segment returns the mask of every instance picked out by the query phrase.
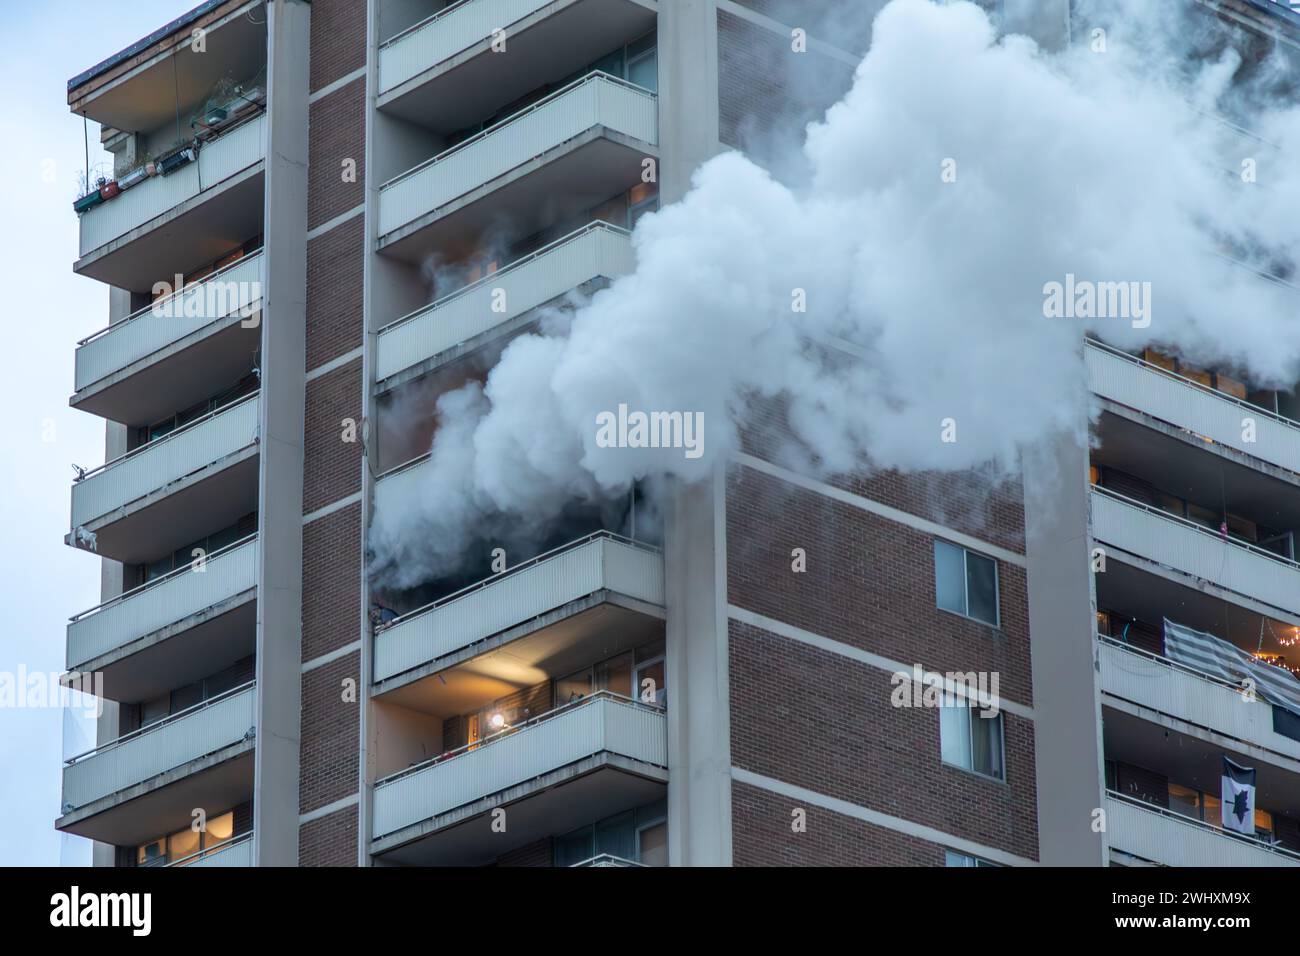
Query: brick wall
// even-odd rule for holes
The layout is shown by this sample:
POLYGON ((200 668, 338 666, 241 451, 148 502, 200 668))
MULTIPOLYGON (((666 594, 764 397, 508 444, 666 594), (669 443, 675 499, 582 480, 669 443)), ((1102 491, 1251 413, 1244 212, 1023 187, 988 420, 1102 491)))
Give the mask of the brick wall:
POLYGON ((314 92, 363 67, 366 61, 367 3, 363 0, 314 0, 312 7, 310 49, 310 90, 314 92))
POLYGON ((355 503, 308 523, 303 530, 303 627, 302 660, 307 662, 345 646, 358 639, 360 617, 361 529, 361 503, 355 503))
POLYGON ((732 762, 738 767, 803 788, 1029 858, 1037 857, 1036 793, 1032 722, 1004 711, 1006 782, 989 779, 941 763, 938 708, 893 708, 889 673, 731 620, 729 631, 732 762))
POLYGON ((306 331, 306 369, 313 369, 360 347, 363 341, 363 306, 364 216, 358 215, 311 241, 308 246, 307 273, 307 296, 312 316, 306 331))
POLYGON ((832 811, 798 802, 787 797, 741 783, 732 783, 733 863, 737 866, 943 866, 945 861, 944 847, 832 811), (805 810, 804 832, 793 832, 795 809, 805 810))
MULTIPOLYGON (((1002 474, 990 468, 960 472, 928 472, 906 473, 884 470, 818 477, 825 483, 1024 554, 1024 493, 1020 476, 1002 474)), ((798 471, 806 471, 813 459, 788 426, 786 403, 778 399, 754 399, 746 405, 740 448, 747 454, 798 471)))
POLYGON ((930 670, 998 672, 1001 696, 1027 705, 1033 703, 1026 580, 1023 568, 998 560, 1001 624, 999 629, 936 608, 932 535, 743 466, 732 466, 728 476, 727 497, 728 601, 734 605, 908 665, 918 663, 930 670), (807 553, 807 571, 793 573, 791 551, 802 547, 807 553))
POLYGON ((307 867, 334 866, 355 866, 357 859, 357 806, 352 805, 336 812, 301 825, 299 829, 299 865, 307 867))
POLYGON ((355 493, 360 490, 363 447, 361 431, 362 359, 358 358, 307 383, 304 435, 304 513, 309 513, 355 493), (343 441, 344 419, 351 419, 355 424, 355 441, 343 441))
POLYGON ((359 710, 364 701, 364 689, 360 683, 360 652, 354 652, 338 659, 303 673, 301 714, 300 813, 306 813, 356 793, 358 788, 359 730, 359 710), (355 700, 343 700, 343 681, 351 677, 356 687, 355 700))
POLYGON ((310 161, 308 171, 308 229, 314 228, 364 202, 365 104, 365 77, 359 78, 309 104, 309 139, 310 161), (344 162, 346 158, 355 161, 355 169, 350 163, 345 171, 344 162))
POLYGON ((817 52, 794 53, 789 34, 776 33, 722 9, 718 13, 719 75, 719 137, 725 145, 743 148, 759 162, 770 163, 778 152, 802 141, 806 123, 821 116, 827 106, 839 99, 851 84, 852 67, 817 52))

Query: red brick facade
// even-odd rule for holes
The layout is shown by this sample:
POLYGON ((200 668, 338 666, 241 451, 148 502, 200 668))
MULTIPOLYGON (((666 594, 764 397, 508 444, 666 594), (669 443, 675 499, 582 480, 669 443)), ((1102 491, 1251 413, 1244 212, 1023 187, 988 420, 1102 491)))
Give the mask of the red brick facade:
POLYGON ((367 51, 367 0, 313 0, 310 51, 310 90, 314 92, 365 66, 367 51))
POLYGON ((313 102, 309 108, 309 145, 311 160, 308 170, 308 228, 312 229, 360 205, 365 199, 364 155, 365 151, 365 77, 361 77, 313 102))
POLYGON ((303 624, 302 659, 307 662, 345 646, 357 640, 360 619, 361 527, 361 503, 354 503, 306 524, 303 530, 303 624))
POLYGON ((360 488, 363 454, 361 397, 362 360, 358 357, 345 365, 309 381, 306 386, 304 441, 305 470, 303 512, 309 513, 357 492, 360 488), (355 424, 351 428, 344 423, 348 418, 355 424), (345 431, 356 440, 345 440, 345 431))
POLYGON ((359 652, 354 652, 339 659, 312 669, 303 674, 302 693, 300 779, 300 813, 306 813, 358 792, 359 713, 365 699, 361 681, 359 652), (345 679, 352 680, 350 699, 345 701, 345 679))
POLYGON ((1032 703, 1026 576, 1022 567, 999 560, 1000 629, 938 609, 935 597, 933 535, 744 466, 730 468, 727 492, 728 601, 734 605, 907 665, 918 663, 930 670, 998 672, 1002 697, 1027 705, 1032 703), (791 552, 802 547, 807 557, 806 572, 793 572, 791 552))
POLYGON ((942 866, 945 862, 944 847, 908 835, 742 783, 732 783, 733 864, 737 866, 942 866), (803 809, 802 832, 794 832, 795 812, 803 809))
POLYGON ((938 710, 934 708, 900 708, 892 706, 890 673, 732 620, 729 624, 732 765, 796 786, 1028 858, 1037 856, 1036 793, 1032 722, 1004 711, 1006 782, 990 779, 941 763, 938 710))
POLYGON ((358 810, 356 805, 352 805, 325 816, 301 825, 299 829, 299 865, 312 867, 327 866, 355 866, 357 862, 357 820, 358 810))
POLYGON ((306 329, 306 368, 310 371, 360 347, 363 337, 364 215, 358 215, 308 242, 307 254, 307 295, 311 316, 306 329))

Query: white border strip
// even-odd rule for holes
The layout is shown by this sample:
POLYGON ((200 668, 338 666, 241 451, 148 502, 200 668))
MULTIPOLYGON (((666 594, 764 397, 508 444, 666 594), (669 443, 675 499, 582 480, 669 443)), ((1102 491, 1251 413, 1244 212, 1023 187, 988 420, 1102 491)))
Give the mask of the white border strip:
POLYGON ((320 656, 302 664, 301 673, 305 674, 322 666, 350 655, 361 650, 361 641, 359 639, 344 646, 320 656))
POLYGON ((349 796, 311 811, 299 815, 298 821, 300 826, 331 815, 359 803, 359 794, 355 793, 349 796))
POLYGON ((733 780, 896 832, 902 833, 970 855, 1008 866, 1038 866, 1037 861, 973 842, 930 827, 908 821, 764 776, 733 766, 730 771, 733 780))
POLYGON ((346 497, 338 500, 315 511, 303 516, 303 524, 305 525, 334 513, 361 501, 361 492, 356 492, 346 497))

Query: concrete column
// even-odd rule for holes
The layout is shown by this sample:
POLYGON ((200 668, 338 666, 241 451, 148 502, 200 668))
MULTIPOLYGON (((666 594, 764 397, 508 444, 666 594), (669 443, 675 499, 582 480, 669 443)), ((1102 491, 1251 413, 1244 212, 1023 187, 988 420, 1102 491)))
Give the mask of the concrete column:
POLYGON ((305 350, 306 237, 308 126, 308 66, 310 5, 302 0, 272 0, 268 5, 268 139, 266 151, 265 229, 261 358, 258 609, 257 632, 257 704, 254 825, 256 865, 293 866, 297 861, 301 657, 301 591, 305 350))
POLYGON ((1102 834, 1092 832, 1094 810, 1103 806, 1103 766, 1099 691, 1094 654, 1095 600, 1089 550, 1088 452, 1070 436, 1060 436, 1027 454, 1024 461, 1027 575, 1035 717, 1035 752, 1040 863, 1055 866, 1104 866, 1106 853, 1102 834))
MULTIPOLYGON (((724 468, 710 481, 672 489, 666 511, 665 546, 669 764, 669 852, 671 865, 730 865, 731 859, 729 711, 726 661, 724 468)), ((714 0, 680 0, 659 6, 658 27, 660 182, 662 204, 677 201, 687 192, 694 169, 719 151, 717 95, 717 15, 714 0)))

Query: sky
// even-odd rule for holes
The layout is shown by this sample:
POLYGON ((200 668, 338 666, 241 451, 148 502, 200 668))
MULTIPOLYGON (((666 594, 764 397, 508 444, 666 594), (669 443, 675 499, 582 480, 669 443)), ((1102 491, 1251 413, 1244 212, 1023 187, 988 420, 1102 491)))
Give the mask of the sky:
MULTIPOLYGON (((104 463, 104 431, 102 419, 70 409, 75 343, 108 323, 108 286, 72 273, 77 251, 77 218, 71 207, 86 159, 82 123, 67 109, 67 80, 190 9, 198 0, 47 0, 38 4, 6 4, 0 42, 0 141, 9 144, 0 161, 5 186, 0 191, 0 210, 7 227, 0 238, 0 281, 14 292, 0 374, 0 407, 7 409, 6 439, 0 446, 0 680, 36 672, 56 675, 64 670, 66 619, 98 603, 99 560, 62 543, 68 529, 72 463, 88 468, 104 463)), ((59 810, 65 715, 57 706, 16 706, 0 700, 0 865, 46 866, 90 864, 90 843, 52 829, 59 810)), ((93 746, 93 728, 74 722, 66 756, 93 746)), ((111 158, 98 147, 98 127, 90 124, 91 166, 111 158)))

